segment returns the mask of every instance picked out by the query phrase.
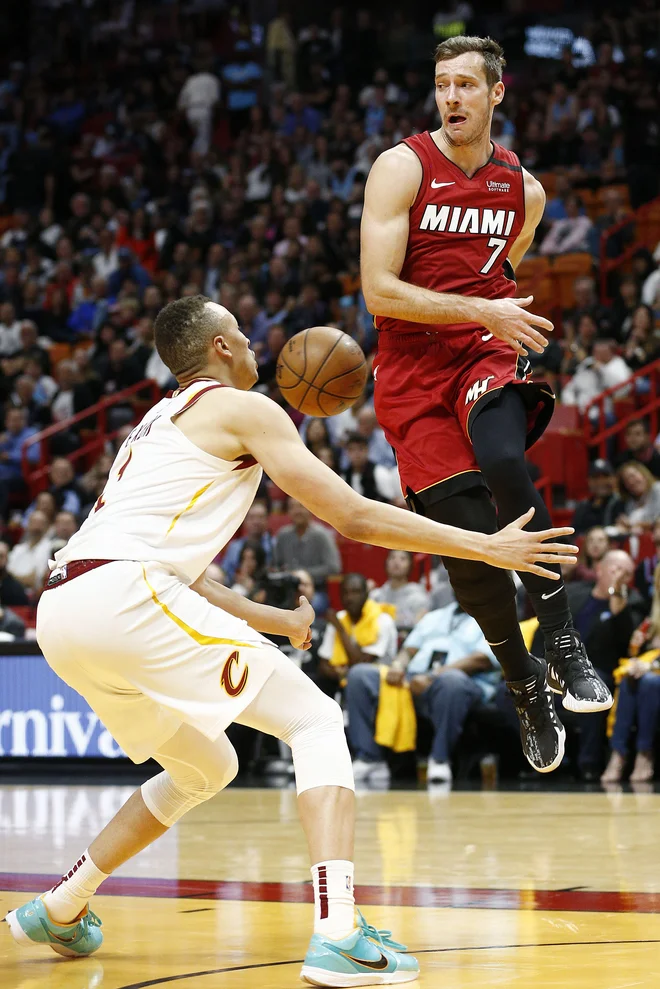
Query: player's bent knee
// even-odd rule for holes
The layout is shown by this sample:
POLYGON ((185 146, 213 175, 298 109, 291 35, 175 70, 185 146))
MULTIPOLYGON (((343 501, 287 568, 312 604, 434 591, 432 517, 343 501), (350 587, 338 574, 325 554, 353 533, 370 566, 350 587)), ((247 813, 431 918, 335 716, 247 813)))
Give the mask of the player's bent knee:
POLYGON ((165 771, 145 782, 141 788, 142 797, 148 810, 164 827, 170 827, 190 810, 214 796, 228 785, 236 777, 239 767, 238 758, 232 746, 228 743, 218 750, 217 757, 207 759, 204 765, 192 765, 183 761, 171 760, 171 772, 165 771))
POLYGON ((493 609, 501 609, 503 603, 515 600, 515 587, 511 575, 506 571, 494 568, 479 562, 448 559, 445 562, 456 598, 466 612, 476 618, 475 610, 481 613, 488 613, 493 609))
POLYGON ((292 724, 285 739, 292 749, 298 795, 307 790, 321 786, 336 786, 354 790, 352 764, 345 735, 343 713, 338 703, 322 694, 321 699, 317 699, 314 706, 292 724))

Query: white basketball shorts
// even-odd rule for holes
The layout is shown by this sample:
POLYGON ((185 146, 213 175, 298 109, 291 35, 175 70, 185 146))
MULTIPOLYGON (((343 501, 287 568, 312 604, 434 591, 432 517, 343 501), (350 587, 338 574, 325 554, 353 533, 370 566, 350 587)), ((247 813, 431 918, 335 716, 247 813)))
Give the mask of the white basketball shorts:
POLYGON ((134 762, 144 762, 185 722, 213 740, 251 703, 282 658, 275 646, 244 622, 218 609, 159 565, 116 560, 43 592, 37 611, 37 640, 50 667, 85 699, 120 746, 134 762))

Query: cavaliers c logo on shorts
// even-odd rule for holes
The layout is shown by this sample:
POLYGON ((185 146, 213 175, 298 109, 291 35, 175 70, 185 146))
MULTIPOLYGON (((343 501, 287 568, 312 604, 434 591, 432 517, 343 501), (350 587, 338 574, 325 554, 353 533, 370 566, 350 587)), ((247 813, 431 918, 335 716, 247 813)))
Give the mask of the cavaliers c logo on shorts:
POLYGON ((228 696, 233 697, 239 696, 245 688, 248 677, 248 666, 246 665, 238 684, 234 685, 232 678, 232 664, 239 661, 239 654, 237 649, 229 655, 224 665, 220 680, 221 684, 228 696))

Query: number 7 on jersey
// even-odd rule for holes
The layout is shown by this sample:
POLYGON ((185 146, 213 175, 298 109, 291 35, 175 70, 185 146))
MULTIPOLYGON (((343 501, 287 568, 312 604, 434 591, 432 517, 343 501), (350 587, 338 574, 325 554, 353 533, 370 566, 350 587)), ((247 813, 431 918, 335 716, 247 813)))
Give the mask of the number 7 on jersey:
POLYGON ((493 249, 492 253, 480 271, 481 274, 486 274, 490 271, 498 257, 506 246, 507 240, 503 238, 490 237, 487 246, 493 249))

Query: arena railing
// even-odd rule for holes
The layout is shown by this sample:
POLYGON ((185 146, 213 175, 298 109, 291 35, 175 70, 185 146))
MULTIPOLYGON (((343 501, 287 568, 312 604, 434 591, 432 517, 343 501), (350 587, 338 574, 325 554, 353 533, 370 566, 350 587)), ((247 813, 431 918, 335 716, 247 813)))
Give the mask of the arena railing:
POLYGON ((143 414, 146 409, 161 399, 162 393, 156 381, 146 379, 110 396, 105 397, 93 405, 67 419, 48 427, 28 439, 22 446, 22 472, 31 499, 48 486, 48 471, 52 458, 52 439, 89 420, 92 424, 80 430, 80 446, 65 456, 76 466, 83 464, 89 468, 90 461, 97 459, 104 452, 106 443, 114 438, 119 430, 109 428, 109 411, 118 406, 132 405, 136 415, 143 414), (36 444, 40 444, 39 461, 35 464, 28 459, 28 451, 36 444))
POLYGON ((631 421, 642 417, 648 421, 652 436, 656 437, 660 429, 660 358, 633 373, 629 378, 601 393, 588 404, 580 418, 590 457, 594 455, 604 458, 608 457, 608 449, 616 440, 631 421), (608 410, 611 414, 608 423, 608 410))

